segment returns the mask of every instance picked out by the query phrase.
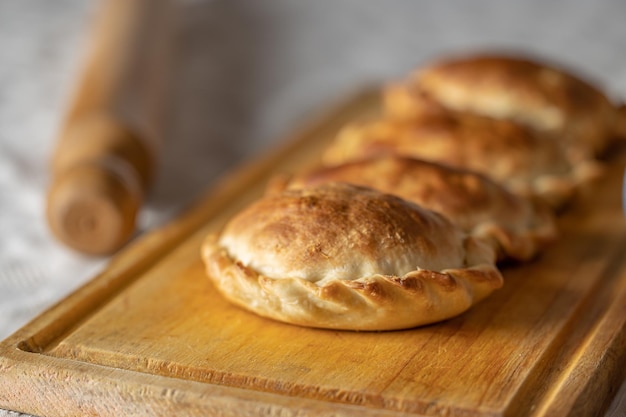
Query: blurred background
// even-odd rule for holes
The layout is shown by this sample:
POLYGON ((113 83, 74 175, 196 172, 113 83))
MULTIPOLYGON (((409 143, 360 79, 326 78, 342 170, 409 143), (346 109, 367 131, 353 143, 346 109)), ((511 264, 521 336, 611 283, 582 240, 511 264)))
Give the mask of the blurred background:
MULTIPOLYGON (((626 97, 626 2, 619 0, 534 1, 494 0, 433 2, 422 0, 298 0, 176 0, 175 56, 163 145, 156 182, 140 216, 140 232, 164 224, 205 191, 213 181, 241 162, 264 152, 324 109, 369 86, 406 75, 413 68, 446 53, 484 49, 519 50, 534 53, 572 68, 607 90, 612 97, 626 97)), ((79 73, 99 0, 0 0, 0 340, 16 330, 37 314, 85 282, 106 264, 107 258, 83 256, 59 244, 50 235, 43 215, 51 152, 79 73)))

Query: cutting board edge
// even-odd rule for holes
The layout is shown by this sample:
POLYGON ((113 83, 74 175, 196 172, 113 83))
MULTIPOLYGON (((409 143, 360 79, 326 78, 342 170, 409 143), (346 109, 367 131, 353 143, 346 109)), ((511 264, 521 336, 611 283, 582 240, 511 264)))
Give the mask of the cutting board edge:
POLYGON ((266 392, 178 379, 119 369, 115 369, 13 349, 8 349, 4 346, 0 351, 0 408, 49 417, 81 416, 85 415, 118 416, 121 411, 129 415, 148 415, 152 414, 185 416, 230 415, 296 416, 397 417, 407 414, 396 411, 377 409, 356 405, 289 396, 266 392), (133 384, 123 384, 119 382, 132 379, 133 384), (105 397, 107 401, 92 401, 105 397), (84 387, 93 387, 86 391, 84 387), (136 387, 132 391, 127 387, 136 387))
MULTIPOLYGON (((551 385, 551 389, 546 392, 538 403, 533 405, 533 416, 540 417, 554 416, 558 413, 568 415, 597 415, 606 410, 626 377, 626 261, 618 250, 609 269, 610 282, 604 281, 599 291, 600 295, 592 298, 590 307, 600 310, 588 326, 584 326, 578 334, 571 335, 567 354, 555 363, 563 368, 556 375, 556 379, 551 385), (584 342, 576 345, 572 341, 582 335, 584 342), (608 300, 606 308, 601 305, 608 300)), ((626 239, 622 239, 623 247, 626 247, 626 239)))

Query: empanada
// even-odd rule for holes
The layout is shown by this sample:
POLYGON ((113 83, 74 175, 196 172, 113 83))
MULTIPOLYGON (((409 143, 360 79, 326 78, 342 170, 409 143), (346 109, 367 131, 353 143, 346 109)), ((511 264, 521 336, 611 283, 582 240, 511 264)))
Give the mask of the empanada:
POLYGON ((416 159, 394 155, 389 155, 356 161, 330 167, 324 167, 294 176, 283 182, 280 176, 272 182, 273 192, 286 188, 295 189, 331 182, 344 182, 373 188, 383 192, 393 194, 443 215, 469 234, 486 240, 495 246, 499 259, 527 260, 535 256, 541 247, 556 237, 556 229, 552 212, 545 206, 513 194, 500 185, 477 173, 416 159))
POLYGON ((418 92, 424 92, 444 106, 457 111, 465 111, 492 117, 516 121, 537 130, 551 133, 566 144, 569 156, 575 162, 597 156, 606 150, 612 140, 623 133, 623 115, 602 91, 569 71, 536 59, 511 55, 485 53, 448 57, 415 71, 404 87, 404 95, 401 87, 392 86, 386 101, 386 109, 389 114, 402 117, 412 117, 413 112, 410 97, 418 92))
POLYGON ((386 330, 408 328, 447 319, 462 313, 502 285, 502 277, 495 264, 495 253, 490 246, 466 234, 442 216, 397 197, 371 189, 347 184, 333 183, 296 190, 288 190, 259 199, 231 219, 221 233, 208 236, 203 244, 202 253, 209 277, 221 293, 232 302, 259 315, 294 324, 323 328, 357 330, 386 330))
POLYGON ((383 119, 355 122, 344 127, 324 153, 323 162, 327 165, 333 165, 383 154, 397 154, 436 162, 455 167, 476 171, 503 185, 512 192, 528 197, 538 197, 554 207, 559 207, 570 198, 579 185, 595 177, 601 171, 595 161, 585 161, 574 165, 566 158, 558 141, 544 139, 540 134, 511 121, 501 120, 465 113, 445 111, 424 113, 421 117, 409 120, 383 119))

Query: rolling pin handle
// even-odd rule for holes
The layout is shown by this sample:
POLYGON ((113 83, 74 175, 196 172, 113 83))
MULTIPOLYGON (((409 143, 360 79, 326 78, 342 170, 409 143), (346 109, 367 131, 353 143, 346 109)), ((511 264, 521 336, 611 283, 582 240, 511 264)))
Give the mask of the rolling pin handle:
POLYGON ((50 227, 56 237, 69 246, 81 252, 94 255, 105 255, 116 251, 132 237, 135 229, 136 217, 142 201, 142 196, 138 186, 138 177, 129 171, 115 168, 117 160, 103 160, 79 165, 67 171, 58 177, 51 187, 48 195, 47 216, 50 227))
POLYGON ((130 130, 120 125, 110 116, 99 114, 92 114, 72 123, 61 139, 53 161, 53 180, 48 192, 46 214, 50 228, 56 237, 70 247, 81 252, 94 255, 107 255, 113 253, 127 242, 134 234, 137 214, 142 203, 145 192, 152 175, 151 155, 146 146, 134 136, 130 130))

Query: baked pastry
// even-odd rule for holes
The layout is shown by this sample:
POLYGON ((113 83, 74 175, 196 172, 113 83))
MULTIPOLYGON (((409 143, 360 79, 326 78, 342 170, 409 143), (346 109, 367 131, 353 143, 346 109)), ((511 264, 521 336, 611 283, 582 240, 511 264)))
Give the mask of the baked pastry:
POLYGON ((434 111, 425 113, 411 120, 379 119, 355 122, 344 127, 326 150, 322 160, 325 165, 333 165, 383 154, 398 154, 431 161, 478 172, 501 184, 514 193, 527 197, 538 197, 553 207, 560 207, 568 200, 580 185, 597 176, 601 169, 596 161, 586 161, 574 165, 566 158, 558 141, 548 140, 538 133, 508 120, 500 120, 467 113, 434 111))
POLYGON ((441 214, 469 234, 487 241, 495 247, 499 259, 529 260, 548 242, 556 238, 556 229, 552 212, 544 205, 534 204, 529 200, 513 194, 498 184, 475 172, 453 168, 439 164, 395 155, 389 155, 350 162, 336 166, 320 168, 288 178, 273 180, 271 193, 285 188, 298 189, 330 182, 344 182, 373 188, 383 192, 393 194, 441 214))
POLYGON ((333 183, 265 196, 249 206, 230 220, 221 233, 208 236, 201 249, 209 277, 219 291, 232 302, 259 315, 294 324, 323 328, 357 330, 386 330, 407 328, 443 320, 460 314, 502 285, 502 276, 494 264, 495 254, 491 247, 464 233, 442 216, 394 196, 371 189, 347 184, 333 183))
POLYGON ((620 133, 623 117, 617 107, 597 88, 568 71, 540 61, 526 57, 498 54, 476 54, 463 56, 452 56, 417 70, 403 87, 391 86, 386 102, 388 114, 403 117, 411 117, 413 112, 410 97, 418 91, 424 92, 444 106, 457 111, 465 111, 501 119, 513 120, 540 131, 552 133, 554 138, 559 138, 566 143, 569 156, 574 162, 596 156, 605 151, 613 139, 620 133))

